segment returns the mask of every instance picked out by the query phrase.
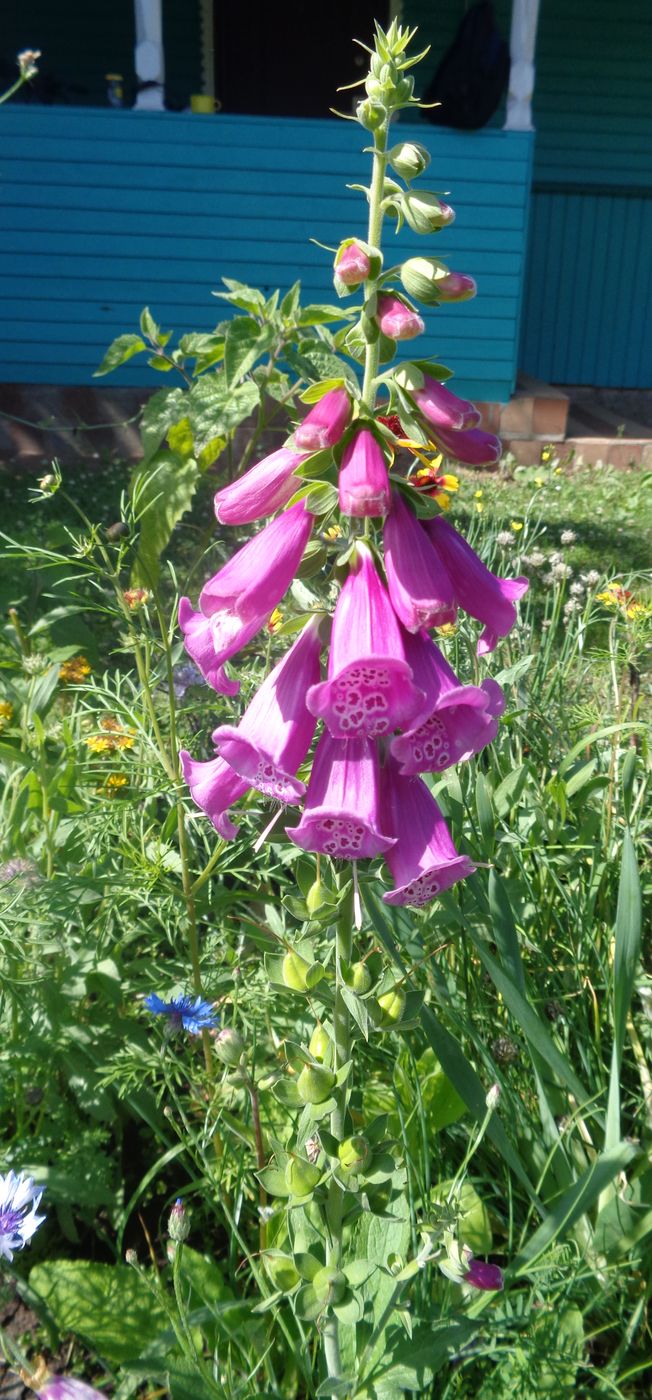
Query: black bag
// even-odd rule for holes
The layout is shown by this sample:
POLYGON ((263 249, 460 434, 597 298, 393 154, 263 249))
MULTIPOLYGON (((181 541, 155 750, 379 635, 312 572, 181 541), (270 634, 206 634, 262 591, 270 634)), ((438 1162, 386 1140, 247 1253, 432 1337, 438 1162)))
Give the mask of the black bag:
POLYGON ((479 0, 469 10, 461 21, 455 39, 445 54, 424 96, 424 102, 440 102, 440 106, 423 111, 426 119, 433 123, 460 129, 479 129, 485 125, 497 109, 508 82, 510 67, 509 47, 496 26, 493 5, 489 0, 479 0))

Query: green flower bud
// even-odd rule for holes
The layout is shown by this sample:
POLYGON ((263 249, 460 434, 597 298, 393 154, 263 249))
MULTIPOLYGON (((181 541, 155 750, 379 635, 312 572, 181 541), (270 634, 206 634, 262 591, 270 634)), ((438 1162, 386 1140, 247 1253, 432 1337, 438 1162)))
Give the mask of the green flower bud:
POLYGON ((343 1299, 347 1286, 346 1277, 342 1271, 329 1266, 319 1269, 313 1280, 313 1287, 318 1298, 326 1304, 336 1304, 343 1299))
POLYGON ((306 959, 296 952, 288 952, 283 959, 282 968, 283 981, 287 987, 297 991, 306 991, 306 976, 310 966, 306 959))
POLYGON ((238 1065, 245 1049, 244 1040, 238 1031, 232 1028, 225 1028, 219 1032, 214 1041, 214 1046, 217 1056, 225 1065, 234 1067, 238 1065))
POLYGON ((405 192, 401 199, 401 208, 408 224, 416 233, 426 233, 438 231, 452 223, 455 217, 454 212, 450 206, 439 199, 433 192, 419 190, 405 192))
POLYGON ((434 305, 438 303, 440 298, 438 287, 440 280, 448 275, 449 270, 446 265, 436 258, 424 257, 415 257, 407 260, 402 266, 400 274, 402 285, 409 294, 427 305, 434 305))
POLYGON ((309 1043, 309 1051, 311 1056, 315 1059, 321 1061, 326 1057, 331 1043, 330 1038, 324 1027, 319 1023, 314 1030, 309 1043))
POLYGON ((355 1135, 348 1138, 338 1146, 338 1157, 343 1170, 352 1173, 363 1171, 371 1159, 372 1154, 370 1146, 366 1138, 361 1135, 355 1135))
POLYGON ((301 1098, 304 1103, 319 1104, 325 1101, 330 1095, 336 1083, 336 1075, 330 1070, 320 1065, 304 1065, 297 1080, 297 1087, 301 1098))
POLYGON ((378 998, 378 1004, 383 1013, 383 1022, 388 1025, 398 1023, 402 1019, 406 1002, 406 994, 402 987, 398 984, 378 998))
POLYGON ((289 1255, 263 1255, 264 1266, 275 1288, 284 1293, 289 1292, 298 1284, 300 1277, 293 1260, 289 1255))
POLYGON ((373 981, 372 975, 369 969, 365 963, 360 961, 353 964, 351 971, 351 975, 350 984, 352 988, 358 995, 362 995, 370 989, 373 981))
POLYGON ((320 909, 323 902, 323 887, 320 879, 315 879, 306 896, 306 906, 309 914, 313 915, 320 909))
POLYGON ((186 1240, 190 1232, 190 1222, 188 1213, 179 1197, 172 1208, 168 1221, 168 1235, 170 1239, 175 1242, 182 1242, 186 1240))
POLYGON ((409 180, 418 176, 426 170, 430 163, 430 156, 426 148, 418 142, 405 142, 397 143, 389 152, 389 161, 394 170, 405 180, 409 180))
POLYGON ((295 1157, 290 1159, 285 1170, 285 1177, 286 1183, 293 1195, 304 1196, 313 1191, 319 1180, 321 1175, 320 1169, 301 1158, 295 1157))
POLYGON ((359 103, 356 109, 356 115, 357 119, 364 128, 371 131, 377 130, 385 123, 387 116, 385 107, 379 103, 368 98, 359 103))

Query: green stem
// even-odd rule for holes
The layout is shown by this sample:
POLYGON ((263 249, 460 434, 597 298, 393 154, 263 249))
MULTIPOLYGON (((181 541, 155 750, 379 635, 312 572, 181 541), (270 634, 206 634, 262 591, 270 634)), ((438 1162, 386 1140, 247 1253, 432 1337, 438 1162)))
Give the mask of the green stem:
MULTIPOLYGON (((342 994, 343 981, 340 963, 352 961, 353 926, 353 892, 352 887, 341 905, 336 928, 336 983, 333 1016, 334 1068, 339 1069, 348 1061, 350 1053, 350 1015, 342 994)), ((328 1264, 336 1268, 342 1267, 343 1191, 336 1181, 331 1180, 326 1211, 330 1240, 328 1264)), ((323 1327, 323 1344, 328 1377, 338 1379, 343 1375, 339 1343, 339 1326, 337 1317, 330 1312, 323 1327)), ((330 1127, 333 1136, 340 1142, 344 1140, 346 1132, 347 1088, 344 1084, 336 1092, 336 1106, 331 1114, 330 1127)))
MULTIPOLYGON (((383 216, 382 204, 387 157, 386 151, 388 128, 386 124, 376 132, 369 203, 368 244, 373 248, 380 249, 383 216)), ((374 343, 366 345, 362 400, 369 412, 373 412, 375 397, 374 381, 378 371, 380 343, 379 337, 374 343)), ((365 304, 377 295, 377 281, 366 283, 366 293, 365 304)))

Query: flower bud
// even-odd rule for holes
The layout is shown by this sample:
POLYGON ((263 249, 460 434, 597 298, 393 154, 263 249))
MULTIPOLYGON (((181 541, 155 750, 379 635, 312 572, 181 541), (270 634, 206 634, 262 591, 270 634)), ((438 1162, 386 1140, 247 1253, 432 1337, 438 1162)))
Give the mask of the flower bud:
POLYGON ((167 1229, 169 1238, 176 1243, 183 1242, 187 1239, 190 1232, 190 1220, 181 1198, 177 1198, 169 1216, 167 1229))
POLYGON ((136 1267, 138 1263, 138 1257, 136 1251, 132 1248, 126 1250, 125 1255, 125 1262, 132 1267, 136 1267))
POLYGON ((403 988, 397 984, 389 991, 381 995, 378 999, 378 1004, 383 1014, 383 1022, 387 1025, 398 1023, 403 1018, 406 1002, 406 994, 403 988))
POLYGON ((323 886, 320 879, 317 877, 310 887, 306 896, 306 907, 310 916, 317 913, 321 907, 323 902, 323 886))
POLYGON ((300 954, 292 951, 287 953, 283 959, 282 968, 283 981, 287 987, 297 991, 306 991, 307 987, 306 978, 310 965, 300 954))
POLYGON ((390 511, 391 493, 385 454, 373 432, 362 427, 348 443, 343 455, 338 480, 339 510, 346 515, 359 518, 384 516, 390 511))
POLYGON ((341 1301, 346 1290, 347 1284, 346 1277, 342 1271, 333 1267, 326 1266, 318 1270, 313 1280, 313 1286, 318 1298, 325 1304, 335 1304, 341 1301))
POLYGON ((336 1083, 336 1075, 330 1070, 320 1065, 304 1065, 297 1080, 297 1088, 303 1103, 319 1104, 328 1099, 336 1083))
POLYGON ((501 1095, 501 1089, 499 1084, 495 1083, 491 1087, 488 1092, 485 1100, 487 1109, 492 1112, 497 1108, 501 1095))
POLYGON ((285 1181, 292 1194, 298 1196, 305 1196, 312 1192, 320 1179, 321 1173, 318 1167, 301 1158, 292 1157, 285 1168, 285 1181))
POLYGON ((122 521, 118 521, 110 526, 106 529, 106 536, 109 541, 114 542, 125 536, 129 533, 128 527, 126 523, 122 521))
POLYGON ((391 339, 399 341, 410 339, 424 332, 425 327, 424 322, 414 308, 409 305, 396 295, 390 294, 380 294, 377 303, 376 322, 383 334, 391 339))
POLYGON ((371 270, 371 262, 369 256, 361 245, 355 241, 345 245, 341 245, 334 262, 335 281, 350 289, 354 289, 367 280, 371 270))
POLYGON ((343 1170, 352 1173, 361 1172, 369 1164, 372 1154, 370 1146, 366 1138, 361 1135, 355 1135, 348 1138, 338 1146, 338 1157, 343 1170))
POLYGON ((239 1032, 233 1028, 228 1027, 221 1030, 215 1038, 214 1043, 215 1052, 220 1060, 227 1066, 238 1066, 245 1048, 244 1040, 239 1032))
POLYGON ((356 116, 358 121, 367 130, 374 131, 382 127, 387 118, 385 107, 378 102, 367 98, 358 104, 356 111, 356 116))
POLYGON ((309 1043, 309 1051, 311 1056, 316 1060, 322 1061, 326 1057, 331 1043, 329 1035, 321 1023, 319 1023, 314 1030, 309 1043))
POLYGON ((370 970, 364 962, 360 961, 353 964, 351 971, 351 979, 350 984, 353 991, 360 995, 364 995, 372 986, 373 978, 370 970))
POLYGON ((418 256, 408 259, 402 266, 400 274, 402 284, 408 294, 415 297, 427 305, 436 305, 440 301, 439 282, 448 275, 449 271, 446 265, 436 258, 418 256))
POLYGON ((341 387, 327 392, 313 407, 295 431, 294 440, 296 447, 303 452, 316 452, 332 446, 338 442, 349 422, 351 415, 351 403, 347 390, 341 387))
POLYGON ((470 276, 455 272, 450 272, 445 276, 439 279, 437 285, 439 300, 443 302, 459 302, 471 299, 477 294, 477 286, 474 279, 470 276))
POLYGON ((499 1291, 503 1289, 504 1281, 502 1270, 498 1265, 476 1259, 472 1257, 468 1269, 463 1278, 465 1284, 482 1291, 499 1291))
POLYGON ((389 151, 389 161, 394 170, 405 180, 415 178, 424 172, 430 164, 430 156, 426 148, 418 142, 399 142, 389 151))
POLYGON ((263 1259, 265 1268, 275 1288, 284 1293, 289 1292, 298 1284, 300 1276, 291 1256, 275 1254, 264 1254, 263 1259))
POLYGON ((432 192, 419 190, 405 192, 401 198, 401 208, 408 224, 416 233, 424 233, 435 232, 451 224, 455 218, 455 214, 452 208, 441 200, 432 192))
POLYGON ((481 420, 481 414, 474 404, 469 401, 460 399, 444 385, 429 376, 424 375, 423 387, 412 389, 412 396, 423 418, 433 427, 437 429, 443 428, 458 431, 475 428, 481 420))

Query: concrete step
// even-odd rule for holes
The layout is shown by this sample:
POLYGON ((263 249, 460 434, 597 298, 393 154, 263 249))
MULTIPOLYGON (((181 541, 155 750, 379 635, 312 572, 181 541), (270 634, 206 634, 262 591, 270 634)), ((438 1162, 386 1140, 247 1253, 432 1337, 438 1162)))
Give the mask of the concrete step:
POLYGON ((483 426, 488 430, 513 440, 539 438, 546 442, 562 442, 566 432, 569 404, 569 398, 563 391, 528 376, 521 375, 518 380, 516 390, 509 403, 504 405, 483 403, 478 404, 483 416, 483 426))
MULTIPOLYGON (((633 466, 644 466, 652 469, 652 435, 637 438, 573 435, 554 445, 560 463, 611 465, 619 469, 626 469, 633 466)), ((538 438, 525 438, 507 435, 502 438, 505 450, 513 453, 520 465, 541 465, 541 455, 548 439, 538 438)))

